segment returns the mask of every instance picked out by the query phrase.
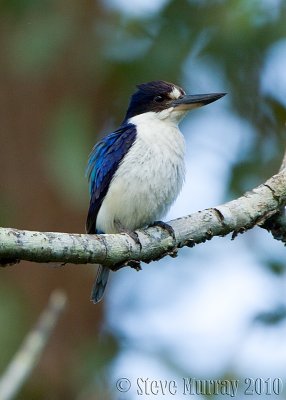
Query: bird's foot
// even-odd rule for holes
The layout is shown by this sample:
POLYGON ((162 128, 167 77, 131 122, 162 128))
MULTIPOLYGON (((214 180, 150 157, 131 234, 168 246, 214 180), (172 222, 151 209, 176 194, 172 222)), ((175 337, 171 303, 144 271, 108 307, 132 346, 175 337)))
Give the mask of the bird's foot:
POLYGON ((143 270, 142 269, 140 262, 141 261, 135 260, 129 260, 128 262, 128 266, 129 266, 137 271, 143 270))
POLYGON ((115 224, 118 230, 118 232, 125 233, 131 237, 134 241, 134 242, 140 246, 140 250, 142 249, 142 245, 139 238, 138 234, 134 231, 132 231, 124 227, 120 222, 116 221, 115 224))
POLYGON ((142 249, 142 245, 141 243, 138 235, 137 232, 133 231, 130 231, 126 232, 135 242, 137 244, 140 246, 140 250, 142 249))
POLYGON ((124 262, 121 262, 112 266, 112 271, 117 271, 122 268, 128 266, 138 271, 142 270, 141 266, 140 261, 131 259, 124 262))
POLYGON ((175 237, 175 233, 173 227, 168 224, 162 221, 156 221, 152 224, 148 226, 150 227, 154 227, 158 226, 167 231, 174 240, 176 239, 175 237))

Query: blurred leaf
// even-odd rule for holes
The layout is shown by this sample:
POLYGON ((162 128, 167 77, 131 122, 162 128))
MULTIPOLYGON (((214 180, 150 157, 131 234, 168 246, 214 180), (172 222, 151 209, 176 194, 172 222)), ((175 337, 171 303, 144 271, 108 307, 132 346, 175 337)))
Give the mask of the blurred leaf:
MULTIPOLYGON (((34 9, 38 7, 39 7, 39 1, 37 0, 1 0, 0 3, 0 10, 2 10, 2 13, 10 13, 15 16, 19 17, 19 18, 23 16, 24 13, 32 8, 34 9)), ((48 2, 48 0, 41 0, 41 7, 44 7, 48 2)))
POLYGON ((271 260, 267 262, 267 265, 272 272, 277 275, 282 275, 285 271, 286 267, 286 263, 282 261, 281 262, 272 260, 271 260))
POLYGON ((59 109, 51 122, 51 126, 47 135, 47 149, 45 150, 48 169, 51 173, 52 183, 58 186, 58 190, 66 201, 79 206, 86 204, 87 190, 87 182, 85 176, 85 172, 88 154, 91 150, 88 145, 87 139, 91 128, 91 120, 88 112, 84 105, 72 100, 67 100, 59 109))
POLYGON ((266 325, 275 325, 285 321, 286 317, 286 306, 284 305, 278 305, 277 307, 272 310, 259 313, 256 317, 255 316, 254 322, 259 323, 266 325))
POLYGON ((56 60, 61 55, 66 42, 71 34, 72 27, 71 22, 68 18, 64 18, 58 15, 52 15, 46 14, 31 20, 25 24, 21 24, 9 39, 8 49, 11 67, 15 73, 30 75, 34 78, 41 76, 41 74, 49 72, 56 60))

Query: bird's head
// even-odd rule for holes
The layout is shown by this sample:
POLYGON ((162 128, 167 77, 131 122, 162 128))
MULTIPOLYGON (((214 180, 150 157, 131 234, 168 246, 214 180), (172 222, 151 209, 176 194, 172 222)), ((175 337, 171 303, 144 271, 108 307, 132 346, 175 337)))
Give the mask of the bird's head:
POLYGON ((168 82, 159 80, 160 81, 153 81, 137 85, 138 90, 132 95, 126 115, 125 121, 137 115, 149 112, 156 113, 159 119, 169 119, 177 124, 191 109, 206 105, 217 100, 226 94, 224 93, 213 93, 209 94, 187 95, 183 89, 176 85, 168 82))

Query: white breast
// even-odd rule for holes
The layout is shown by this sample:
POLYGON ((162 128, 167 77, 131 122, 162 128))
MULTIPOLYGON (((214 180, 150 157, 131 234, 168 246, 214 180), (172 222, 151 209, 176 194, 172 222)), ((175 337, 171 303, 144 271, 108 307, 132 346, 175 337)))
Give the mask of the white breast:
POLYGON ((115 233, 119 231, 118 224, 130 231, 150 224, 156 220, 160 220, 166 213, 180 191, 184 180, 185 172, 184 160, 185 146, 184 139, 176 123, 168 118, 160 119, 156 113, 150 112, 133 117, 129 121, 137 126, 137 135, 136 140, 123 160, 113 178, 106 196, 98 213, 96 227, 106 233, 115 233))

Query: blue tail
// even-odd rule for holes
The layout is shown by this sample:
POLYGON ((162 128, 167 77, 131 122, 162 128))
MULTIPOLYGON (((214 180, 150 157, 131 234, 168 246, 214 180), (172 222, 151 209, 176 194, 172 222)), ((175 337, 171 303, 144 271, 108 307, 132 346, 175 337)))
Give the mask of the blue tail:
POLYGON ((99 302, 102 299, 107 283, 110 269, 104 266, 100 265, 99 266, 95 282, 94 283, 91 294, 91 301, 95 304, 99 302))

